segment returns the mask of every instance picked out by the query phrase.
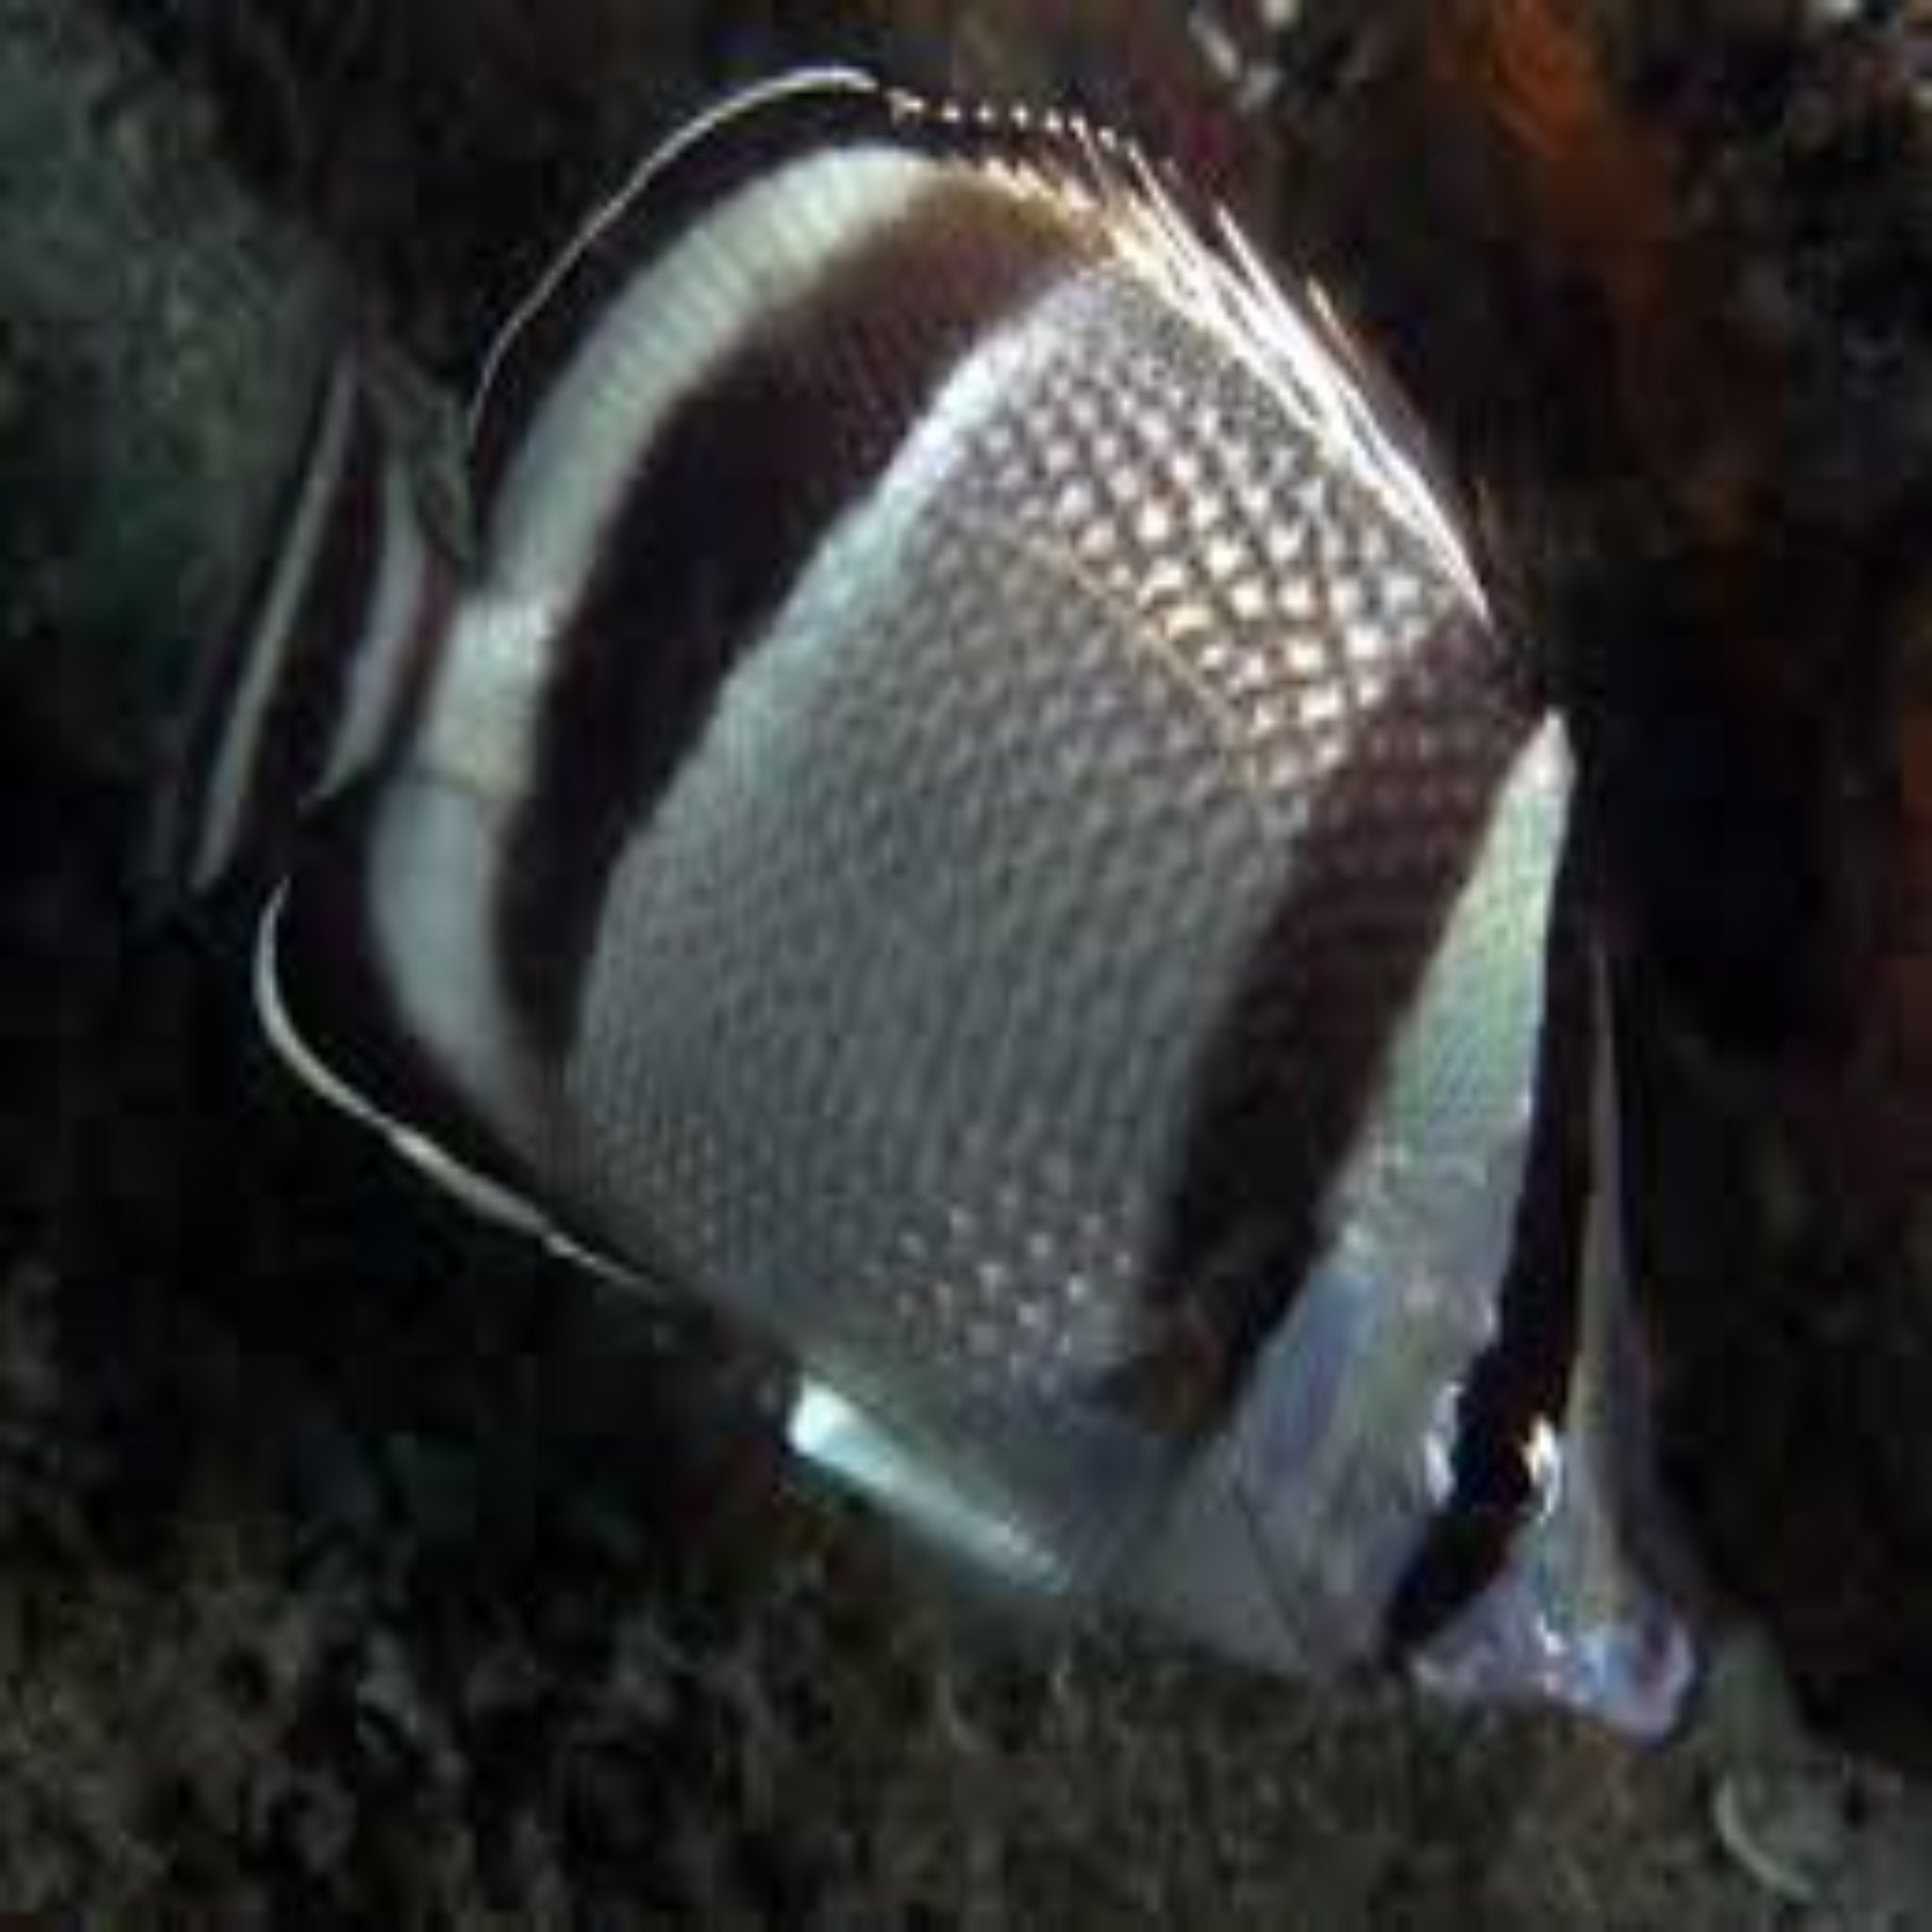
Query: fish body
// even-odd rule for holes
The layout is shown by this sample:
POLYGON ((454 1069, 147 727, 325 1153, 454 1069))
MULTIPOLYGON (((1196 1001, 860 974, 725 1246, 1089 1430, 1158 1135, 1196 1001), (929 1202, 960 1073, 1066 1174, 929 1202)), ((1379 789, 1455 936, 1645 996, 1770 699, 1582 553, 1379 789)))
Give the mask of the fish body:
POLYGON ((472 414, 475 555, 458 565, 427 538, 353 364, 325 396, 277 550, 234 644, 214 661, 165 824, 166 867, 187 891, 265 870, 256 991, 268 1034, 306 1079, 474 1205, 612 1274, 697 1295, 783 1346, 798 1366, 792 1443, 958 1555, 1055 1600, 1124 1605, 1244 1659, 1319 1674, 1399 1653, 1449 1690, 1571 1702, 1639 1733, 1668 1724, 1690 1671, 1685 1634, 1627 1554, 1612 1016, 1582 898, 1569 741, 1513 681, 1423 435, 1312 292, 1277 287, 1232 226, 1110 136, 1066 121, 928 106, 851 75, 775 82, 706 118, 650 160, 556 266, 501 339, 472 414))

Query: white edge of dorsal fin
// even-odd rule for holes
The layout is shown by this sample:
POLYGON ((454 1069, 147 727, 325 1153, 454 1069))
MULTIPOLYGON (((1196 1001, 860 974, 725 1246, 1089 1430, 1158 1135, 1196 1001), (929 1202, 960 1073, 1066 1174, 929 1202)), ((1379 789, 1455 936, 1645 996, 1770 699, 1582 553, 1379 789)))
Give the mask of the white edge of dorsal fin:
POLYGON ((380 1138, 406 1164, 478 1219, 528 1240, 545 1251, 615 1285, 664 1299, 669 1291, 657 1277, 581 1242, 563 1231, 523 1195, 455 1158, 429 1136, 382 1109, 338 1074, 305 1036, 289 1008, 281 989, 278 952, 280 921, 289 888, 286 881, 276 888, 258 924, 252 964, 253 996, 259 1023, 272 1050, 301 1084, 324 1102, 380 1138))
POLYGON ((486 356, 466 413, 467 435, 473 442, 498 384, 502 368, 532 322, 592 249, 649 187, 691 152, 737 124, 786 103, 826 92, 886 99, 886 92, 872 75, 855 67, 829 64, 795 70, 736 91, 679 126, 645 156, 620 186, 593 209, 500 326, 486 356))
POLYGON ((1225 347, 1424 545, 1480 615, 1489 615, 1480 577, 1447 506, 1449 495, 1427 458, 1426 438, 1389 375, 1345 326, 1325 291, 1310 277, 1285 286, 1224 204, 1192 191, 1180 175, 1116 130, 1058 107, 964 102, 891 86, 856 66, 825 65, 799 69, 737 91, 682 125, 656 148, 581 225, 497 332, 467 412, 473 445, 510 360, 534 322, 603 240, 654 185, 701 149, 764 117, 817 100, 846 103, 858 113, 876 112, 878 140, 980 173, 1022 199, 1089 215, 1132 268, 1225 347))

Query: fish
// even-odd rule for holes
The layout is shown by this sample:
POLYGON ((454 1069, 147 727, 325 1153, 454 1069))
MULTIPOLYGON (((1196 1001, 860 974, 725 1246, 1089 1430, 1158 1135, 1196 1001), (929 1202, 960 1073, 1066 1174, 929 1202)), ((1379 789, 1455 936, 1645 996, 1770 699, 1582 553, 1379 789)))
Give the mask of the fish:
POLYGON ((1564 718, 1539 695, 1487 599, 1481 558, 1424 428, 1316 285, 1276 274, 1228 216, 1119 134, 1056 111, 927 101, 859 73, 808 69, 733 95, 653 152, 546 272, 489 354, 467 421, 468 541, 434 535, 365 359, 348 351, 320 397, 259 581, 208 664, 158 820, 157 867, 177 901, 245 897, 258 1023, 298 1078, 473 1209, 641 1294, 694 1299, 778 1349, 791 1366, 790 1447, 974 1575, 1074 1618, 1114 1613, 1254 1668, 1324 1679, 1391 1666, 1452 1697, 1557 1704, 1640 1738, 1669 1730, 1696 1674, 1695 1638, 1651 1550, 1641 1346, 1624 1253, 1614 973, 1592 907, 1591 810, 1564 718))

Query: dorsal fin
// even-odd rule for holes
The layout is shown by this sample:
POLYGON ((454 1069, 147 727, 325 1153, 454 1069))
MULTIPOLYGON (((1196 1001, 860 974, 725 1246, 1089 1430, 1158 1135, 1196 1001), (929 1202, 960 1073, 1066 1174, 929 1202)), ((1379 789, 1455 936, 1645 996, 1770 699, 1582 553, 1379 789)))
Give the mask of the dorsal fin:
POLYGON ((493 803, 432 776, 391 773, 351 788, 312 813, 302 828, 296 865, 271 896, 257 929, 252 974, 257 1017, 271 1046, 291 1072, 316 1096, 378 1136, 411 1168, 483 1219, 611 1280, 634 1287, 656 1287, 651 1270, 569 1230, 541 1200, 545 1191, 519 1142, 518 1119, 542 1103, 532 1070, 504 1029, 470 874, 480 870, 496 837, 493 803), (422 869, 393 858, 415 844, 446 871, 434 894, 421 891, 422 869))
MULTIPOLYGON (((824 69, 788 75, 739 94, 680 131, 649 158, 579 231, 513 315, 490 352, 470 412, 470 443, 483 519, 554 385, 588 344, 624 292, 739 196, 841 151, 871 150, 931 167, 935 179, 974 184, 1011 201, 1014 217, 1060 225, 1068 250, 1113 256, 1252 368, 1448 567, 1474 604, 1482 599, 1466 543, 1447 509, 1455 494, 1428 454, 1428 438, 1393 382, 1340 319, 1324 290, 1303 278, 1280 281, 1224 208, 1118 132, 1058 108, 927 99, 851 70, 824 69)), ((801 222, 830 214, 806 197, 794 212, 801 222)))
MULTIPOLYGON (((1225 214, 1118 135, 1059 111, 931 103, 849 73, 810 73, 759 88, 706 116, 653 157, 589 224, 513 320, 491 356, 470 419, 480 549, 466 635, 508 640, 490 659, 534 658, 519 687, 510 795, 523 794, 503 898, 503 952, 515 1003, 552 1048, 566 1039, 615 858, 704 732, 715 700, 823 543, 865 500, 953 379, 991 342, 1078 282, 1130 299, 1193 341, 1202 365, 1241 369, 1315 448, 1319 474, 1369 493, 1421 544, 1478 619, 1485 614, 1475 571, 1420 430, 1314 289, 1279 285, 1225 214)), ((507 712, 491 699, 484 724, 491 736, 507 712)), ((483 679, 452 679, 458 699, 483 679)))
POLYGON ((492 476, 531 413, 552 369, 568 359, 592 327, 615 287, 715 206, 774 166, 832 142, 855 138, 875 123, 880 90, 857 70, 826 68, 788 75, 734 96, 685 125, 649 154, 614 194, 585 222, 500 330, 485 360, 470 412, 470 445, 479 476, 492 476))
POLYGON ((1478 611, 1485 600, 1462 531, 1450 511, 1457 494, 1431 452, 1428 433, 1391 376, 1355 332, 1319 282, 1300 273, 1282 274, 1257 247, 1224 206, 1120 133, 1074 114, 999 104, 966 107, 895 93, 889 96, 902 135, 1007 185, 1019 195, 1075 211, 1105 232, 1110 246, 1271 389, 1291 415, 1308 425, 1335 462, 1349 472, 1424 543, 1478 611))

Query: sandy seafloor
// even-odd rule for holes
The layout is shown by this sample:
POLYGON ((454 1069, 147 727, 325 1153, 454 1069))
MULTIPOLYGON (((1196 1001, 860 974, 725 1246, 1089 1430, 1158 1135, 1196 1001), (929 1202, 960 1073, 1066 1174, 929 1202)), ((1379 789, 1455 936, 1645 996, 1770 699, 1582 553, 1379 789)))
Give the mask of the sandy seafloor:
MULTIPOLYGON (((142 807, 9 720, 0 770, 0 1001, 8 1044, 0 1127, 0 1924, 10 1928, 866 1926, 1690 1928, 1932 1926, 1932 1824, 1897 1774, 1817 1755, 1788 1725, 1761 1671, 1738 1663, 1684 1738, 1642 1752, 1557 1719, 1443 1709, 1390 1684, 1313 1689, 1253 1676, 1116 1631, 1061 1639, 968 1600, 855 1512, 759 1451, 752 1370, 704 1331, 642 1316, 466 1221, 291 1090, 251 1035, 235 952, 217 937, 129 942, 117 882, 142 807)), ((592 187, 721 76, 872 32, 865 8, 790 15, 560 0, 541 9, 430 0, 392 22, 380 8, 183 3, 113 9, 258 192, 339 247, 410 348, 453 374, 592 187)), ((1024 25, 973 15, 964 56, 1017 86, 1050 80, 1024 25)), ((900 12, 901 52, 934 68, 944 57, 900 12)), ((1093 6, 1083 27, 1103 62, 1109 8, 1093 6)))

